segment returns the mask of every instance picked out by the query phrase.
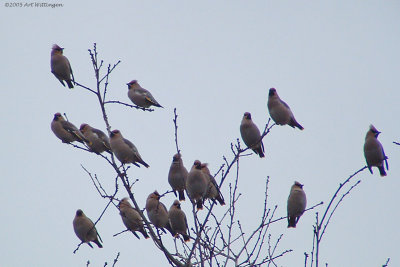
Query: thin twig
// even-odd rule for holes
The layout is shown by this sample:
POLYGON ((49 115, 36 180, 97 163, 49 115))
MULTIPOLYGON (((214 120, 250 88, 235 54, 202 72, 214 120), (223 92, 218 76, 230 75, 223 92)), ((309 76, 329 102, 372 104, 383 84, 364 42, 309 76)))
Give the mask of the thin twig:
POLYGON ((107 101, 103 103, 105 104, 109 104, 111 103, 124 105, 129 107, 145 111, 147 111, 151 112, 155 110, 153 109, 140 107, 140 106, 133 105, 129 104, 119 101, 111 100, 113 101, 107 101))
POLYGON ((174 109, 174 120, 173 118, 175 133, 175 142, 176 148, 178 155, 180 152, 180 150, 178 144, 178 127, 177 120, 178 116, 176 111, 178 110, 175 107, 174 109))

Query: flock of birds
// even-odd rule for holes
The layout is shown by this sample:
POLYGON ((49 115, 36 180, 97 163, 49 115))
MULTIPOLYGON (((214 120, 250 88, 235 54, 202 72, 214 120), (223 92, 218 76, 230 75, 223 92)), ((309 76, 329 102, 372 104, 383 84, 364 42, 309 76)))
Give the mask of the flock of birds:
MULTIPOLYGON (((160 200, 160 195, 156 190, 148 196, 145 208, 150 221, 153 225, 165 233, 165 228, 175 237, 182 235, 185 242, 190 240, 186 216, 181 207, 180 201, 185 200, 185 192, 197 210, 203 209, 203 204, 206 198, 221 205, 225 204, 223 196, 215 179, 210 173, 206 163, 195 160, 190 172, 184 167, 181 154, 177 153, 173 157, 168 176, 168 181, 179 200, 175 200, 169 210, 160 200)), ((100 130, 92 127, 88 124, 84 123, 78 128, 63 117, 60 113, 56 113, 51 123, 51 128, 54 133, 63 143, 80 142, 86 145, 90 151, 99 154, 105 152, 115 156, 122 164, 130 163, 138 166, 150 167, 142 158, 134 144, 129 140, 124 138, 119 130, 112 130, 108 136, 100 130)), ((384 161, 388 170, 387 158, 381 144, 377 139, 380 132, 371 124, 365 138, 364 153, 368 168, 372 174, 372 167, 377 167, 381 176, 386 176, 384 161)), ((296 120, 289 106, 279 97, 275 88, 270 88, 267 105, 272 120, 278 125, 288 125, 294 128, 304 129, 296 120)), ((302 184, 296 181, 291 188, 287 203, 287 211, 288 227, 295 227, 305 210, 307 201, 302 184)), ((66 82, 69 88, 73 88, 73 73, 69 61, 63 54, 63 49, 56 44, 52 46, 51 57, 51 71, 64 87, 66 82)), ((260 157, 264 157, 264 147, 260 131, 253 121, 249 112, 245 112, 241 122, 240 129, 241 136, 246 146, 250 148, 260 157)), ((73 221, 74 231, 80 240, 92 247, 90 242, 94 242, 98 247, 102 248, 101 239, 93 223, 79 208, 73 221)), ((149 237, 144 227, 143 221, 138 211, 132 207, 127 198, 123 198, 118 205, 123 223, 138 238, 136 231, 140 232, 145 238, 149 237)), ((128 97, 136 105, 143 108, 147 108, 151 106, 162 107, 155 99, 149 91, 141 87, 135 79, 128 84, 128 97)))

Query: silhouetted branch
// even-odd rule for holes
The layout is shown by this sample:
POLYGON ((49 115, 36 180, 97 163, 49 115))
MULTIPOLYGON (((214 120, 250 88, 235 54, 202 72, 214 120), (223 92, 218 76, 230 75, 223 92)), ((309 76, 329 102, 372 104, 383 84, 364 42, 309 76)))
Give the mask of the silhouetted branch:
POLYGON ((129 107, 145 111, 147 111, 151 112, 155 110, 153 109, 140 107, 140 106, 128 104, 120 101, 107 101, 103 103, 106 104, 112 103, 124 105, 129 107))
POLYGON ((177 136, 178 130, 177 132, 178 128, 177 120, 178 116, 176 110, 176 108, 174 108, 174 120, 173 118, 175 133, 175 142, 176 148, 178 155, 180 152, 180 150, 178 144, 178 134, 177 136))
POLYGON ((348 189, 336 203, 331 211, 331 208, 339 193, 346 184, 350 182, 353 177, 365 170, 368 167, 365 166, 351 175, 342 183, 340 183, 338 188, 332 197, 323 215, 321 220, 319 221, 318 213, 316 213, 316 222, 314 226, 313 235, 313 246, 311 254, 311 258, 312 258, 310 267, 312 267, 315 261, 315 266, 318 267, 319 265, 319 256, 320 244, 331 219, 333 215, 337 208, 343 200, 361 181, 358 181, 348 189), (328 221, 324 224, 325 219, 328 221))
POLYGON ((385 264, 381 266, 383 267, 387 267, 390 261, 390 258, 388 258, 385 264))

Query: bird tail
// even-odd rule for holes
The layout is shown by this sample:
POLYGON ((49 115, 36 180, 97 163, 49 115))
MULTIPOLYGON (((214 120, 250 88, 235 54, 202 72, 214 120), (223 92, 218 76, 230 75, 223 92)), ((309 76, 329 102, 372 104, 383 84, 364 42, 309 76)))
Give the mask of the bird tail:
POLYGON ((378 167, 380 174, 381 177, 383 177, 387 175, 385 171, 385 169, 383 165, 378 167))
POLYGON ((203 202, 201 199, 196 202, 197 208, 197 210, 202 210, 203 208, 203 202))
POLYGON ((131 231, 136 238, 140 240, 139 234, 138 236, 137 234, 135 231, 131 231))
POLYGON ((143 227, 141 230, 139 230, 145 238, 146 239, 150 238, 149 237, 147 233, 143 227))
POLYGON ((163 108, 158 102, 153 99, 152 99, 148 97, 146 97, 146 100, 152 104, 153 105, 157 107, 159 107, 163 108))
POLYGON ((220 204, 221 206, 225 205, 224 199, 223 199, 221 195, 220 195, 216 197, 216 199, 220 204))
POLYGON ((93 241, 99 248, 103 248, 103 247, 99 240, 97 239, 93 241))
POLYGON ((190 240, 190 236, 186 234, 182 234, 183 237, 185 242, 189 242, 190 240))
POLYGON ((259 155, 260 159, 261 158, 265 157, 264 152, 264 146, 261 140, 259 144, 259 145, 253 149, 254 152, 259 155))
POLYGON ((304 128, 303 126, 298 123, 295 119, 292 119, 289 124, 290 126, 294 128, 295 127, 299 128, 301 130, 305 129, 304 128))
POLYGON ((66 84, 67 83, 69 88, 71 89, 75 88, 74 87, 71 80, 66 80, 66 84))
POLYGON ((145 162, 146 161, 141 160, 139 161, 138 162, 147 168, 150 166, 145 162))
POLYGON ((288 228, 296 228, 296 217, 288 217, 288 228))
POLYGON ((370 165, 369 166, 367 162, 367 166, 371 174, 373 174, 372 167, 370 165))
POLYGON ((185 199, 184 190, 180 190, 179 192, 178 190, 179 195, 179 199, 180 201, 184 201, 185 199))

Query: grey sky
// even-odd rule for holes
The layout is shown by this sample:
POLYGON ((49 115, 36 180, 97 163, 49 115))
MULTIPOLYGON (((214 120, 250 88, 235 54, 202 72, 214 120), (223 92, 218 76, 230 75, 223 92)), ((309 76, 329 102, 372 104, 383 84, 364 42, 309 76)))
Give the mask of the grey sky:
MULTIPOLYGON (((365 165, 362 149, 365 135, 371 122, 382 132, 379 138, 389 158, 388 176, 382 179, 375 168, 373 176, 366 170, 355 178, 363 180, 337 211, 329 227, 323 243, 320 259, 332 266, 380 266, 390 257, 390 266, 400 266, 398 220, 400 147, 391 142, 400 140, 399 114, 400 32, 400 1, 215 1, 69 1, 59 8, 36 8, 0 7, 0 33, 2 37, 0 95, 3 102, 0 108, 3 146, 1 155, 2 171, 0 190, 1 211, 0 236, 1 266, 84 266, 89 258, 92 266, 102 266, 121 252, 118 266, 165 266, 166 259, 150 240, 138 240, 130 233, 111 237, 124 228, 117 210, 110 207, 97 227, 105 243, 102 250, 82 246, 76 255, 71 253, 79 242, 71 227, 76 209, 81 208, 92 220, 96 220, 107 203, 98 194, 80 164, 99 176, 105 188, 113 190, 114 172, 102 159, 61 143, 49 129, 54 112, 67 113, 69 120, 78 126, 84 122, 105 130, 96 98, 79 87, 72 90, 63 87, 50 72, 50 48, 55 42, 65 48, 64 53, 70 60, 77 82, 94 87, 94 76, 87 51, 96 41, 101 58, 107 63, 122 62, 110 78, 109 98, 128 102, 126 83, 135 78, 166 108, 151 113, 139 111, 116 105, 107 106, 112 127, 134 142, 150 169, 131 167, 130 176, 141 179, 132 191, 143 208, 146 197, 155 189, 164 192, 170 189, 167 179, 168 170, 175 150, 172 119, 174 106, 178 109, 179 139, 185 165, 188 169, 196 158, 208 163, 213 174, 223 162, 222 155, 231 158, 230 144, 240 137, 239 126, 244 111, 251 112, 254 121, 261 129, 268 119, 267 94, 269 87, 275 87, 281 98, 289 104, 305 131, 276 126, 264 140, 266 159, 253 155, 240 160, 241 179, 239 186, 243 196, 237 209, 248 234, 255 225, 261 214, 265 177, 270 176, 270 207, 278 204, 277 217, 284 216, 290 187, 296 179, 303 183, 309 206, 330 198, 340 182, 365 165)), ((315 220, 315 211, 304 214, 296 229, 287 229, 285 220, 271 226, 272 239, 284 234, 278 250, 291 249, 295 250, 276 262, 280 266, 302 266, 305 252, 310 252, 312 245, 312 225, 315 220)), ((170 195, 162 200, 169 209, 174 197, 170 195)), ((190 204, 186 202, 182 206, 189 218, 190 204)), ((228 197, 228 183, 221 191, 228 197)), ((219 206, 214 210, 221 215, 224 209, 219 206)))

